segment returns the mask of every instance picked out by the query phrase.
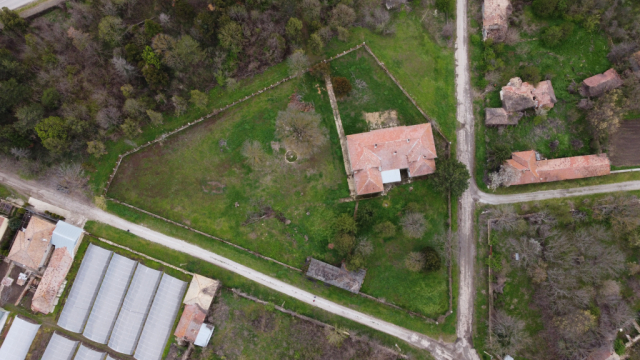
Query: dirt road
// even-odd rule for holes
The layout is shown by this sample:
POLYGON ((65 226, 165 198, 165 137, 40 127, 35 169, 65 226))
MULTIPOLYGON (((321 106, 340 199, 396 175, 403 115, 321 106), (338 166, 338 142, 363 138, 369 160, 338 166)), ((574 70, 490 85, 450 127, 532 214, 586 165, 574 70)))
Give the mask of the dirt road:
POLYGON ((97 208, 85 201, 67 196, 59 192, 45 188, 36 182, 22 180, 18 176, 0 171, 0 182, 9 186, 20 192, 64 209, 79 213, 90 220, 95 220, 123 230, 128 230, 135 235, 177 251, 183 252, 238 274, 258 283, 309 304, 396 337, 422 349, 430 351, 437 360, 448 360, 459 359, 455 354, 454 345, 439 342, 424 335, 387 322, 319 297, 316 298, 313 294, 263 274, 257 271, 211 252, 179 239, 171 237, 125 220, 97 208))
MULTIPOLYGON (((474 281, 475 250, 473 213, 476 189, 472 179, 470 188, 461 196, 459 205, 458 218, 458 226, 459 246, 458 263, 460 271, 459 282, 457 333, 456 349, 459 353, 459 358, 470 359, 480 359, 472 345, 472 333, 474 297, 475 292, 474 281)), ((457 18, 455 59, 456 63, 456 86, 458 130, 456 151, 458 160, 467 166, 471 174, 473 174, 474 148, 474 122, 473 115, 468 54, 467 4, 467 0, 457 0, 457 18)))

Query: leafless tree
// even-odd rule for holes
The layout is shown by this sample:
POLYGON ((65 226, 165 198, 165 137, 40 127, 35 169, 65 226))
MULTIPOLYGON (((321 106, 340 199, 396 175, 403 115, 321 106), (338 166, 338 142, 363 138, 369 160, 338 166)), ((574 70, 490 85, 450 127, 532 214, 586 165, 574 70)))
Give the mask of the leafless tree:
POLYGON ((512 355, 518 354, 519 351, 529 343, 530 339, 525 330, 525 323, 517 318, 509 315, 501 309, 494 312, 493 311, 492 326, 491 330, 494 335, 488 345, 491 350, 501 358, 509 354, 512 355))
POLYGON ((242 155, 246 157, 248 163, 251 167, 255 169, 259 168, 263 166, 267 163, 268 159, 267 155, 263 149, 259 141, 255 140, 246 140, 243 145, 242 152, 241 150, 242 155))
POLYGON ((488 211, 488 215, 492 221, 492 229, 498 231, 504 230, 509 231, 514 230, 520 217, 518 215, 513 207, 509 205, 504 205, 493 208, 488 211))
POLYGON ((118 74, 120 74, 125 80, 129 80, 136 76, 137 72, 136 68, 132 65, 127 62, 123 57, 115 56, 111 61, 118 74))
POLYGON ((373 253, 374 247, 372 242, 365 237, 363 238, 359 238, 356 247, 355 252, 365 258, 369 256, 373 253))
POLYGON ((502 165, 499 171, 489 174, 490 183, 488 187, 495 191, 499 187, 508 187, 519 180, 520 176, 520 173, 512 167, 502 165))
POLYGON ((291 76, 298 77, 306 72, 310 65, 309 61, 303 50, 296 50, 287 60, 288 65, 291 76))
POLYGON ((30 150, 25 148, 12 148, 11 147, 10 152, 17 160, 20 160, 24 158, 28 158, 30 155, 30 150))
POLYGON ((417 272, 423 269, 426 263, 425 254, 421 252, 410 252, 405 259, 404 264, 407 269, 413 272, 417 272))
POLYGON ((106 108, 101 109, 96 115, 96 121, 101 128, 107 129, 111 126, 119 124, 122 120, 122 116, 120 112, 117 108, 111 106, 106 108))
POLYGON ((73 163, 59 164, 55 169, 55 174, 58 185, 73 191, 74 190, 78 190, 82 188, 87 184, 88 178, 85 174, 80 164, 73 163))
POLYGON ((412 238, 421 238, 426 230, 426 221, 423 214, 415 212, 411 212, 404 215, 400 222, 401 226, 402 225, 405 236, 412 238))
POLYGON ((531 238, 525 237, 521 237, 518 239, 510 238, 508 242, 511 251, 519 254, 520 260, 516 262, 519 265, 523 266, 527 268, 532 265, 536 263, 542 254, 542 247, 540 243, 536 240, 531 238))
POLYGON ((287 110, 278 112, 276 123, 276 136, 281 139, 286 149, 295 151, 299 157, 307 157, 319 151, 323 145, 327 142, 327 129, 321 126, 321 117, 313 111, 307 112, 302 112, 288 107, 287 110))

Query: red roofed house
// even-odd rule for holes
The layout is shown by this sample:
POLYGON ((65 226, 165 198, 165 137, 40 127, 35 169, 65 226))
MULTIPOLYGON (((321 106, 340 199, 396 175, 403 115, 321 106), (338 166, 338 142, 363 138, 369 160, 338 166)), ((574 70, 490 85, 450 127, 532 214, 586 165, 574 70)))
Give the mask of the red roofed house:
POLYGON ((507 160, 505 165, 515 169, 519 174, 519 178, 509 185, 517 185, 567 180, 607 175, 610 174, 610 162, 606 154, 580 156, 556 159, 541 159, 540 155, 534 150, 528 150, 530 151, 516 152, 512 154, 512 159, 507 160))
POLYGON ((31 310, 45 314, 50 313, 54 308, 56 304, 58 296, 62 289, 62 286, 73 262, 73 258, 66 247, 62 247, 55 250, 34 295, 31 306, 31 310))
POLYGON ((355 182, 356 192, 359 195, 376 193, 384 191, 384 184, 401 181, 400 169, 408 169, 409 177, 415 177, 435 173, 435 158, 437 157, 431 124, 427 124, 386 128, 347 136, 347 144, 350 162, 355 182))
POLYGON ((512 12, 512 6, 509 0, 484 0, 482 11, 483 13, 483 41, 489 38, 499 42, 504 41, 507 33, 509 18, 512 12))
POLYGON ((51 239, 56 225, 34 215, 30 219, 26 228, 17 232, 8 257, 7 258, 19 266, 37 272, 44 266, 52 248, 51 243, 51 239))
POLYGON ((580 89, 580 93, 582 96, 593 97, 598 97, 602 95, 606 92, 617 88, 622 86, 623 82, 616 70, 612 68, 606 71, 605 73, 596 75, 588 78, 583 81, 583 85, 580 89))

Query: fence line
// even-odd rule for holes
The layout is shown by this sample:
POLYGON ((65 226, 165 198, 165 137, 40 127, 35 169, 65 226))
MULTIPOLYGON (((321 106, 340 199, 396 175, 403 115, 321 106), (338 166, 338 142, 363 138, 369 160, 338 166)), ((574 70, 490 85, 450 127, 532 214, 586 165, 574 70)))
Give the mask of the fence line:
MULTIPOLYGON (((108 200, 141 212, 164 221, 226 244, 249 253, 258 257, 278 264, 302 273, 301 269, 294 267, 240 246, 228 241, 206 233, 169 219, 139 208, 132 205, 107 196, 108 191, 115 176, 124 158, 145 148, 212 117, 232 107, 278 86, 296 77, 289 76, 279 81, 229 104, 210 113, 169 132, 161 135, 155 139, 128 151, 118 156, 118 160, 109 179, 103 192, 103 196, 108 200)), ((344 51, 322 61, 322 63, 330 62, 346 55, 363 47, 367 50, 381 67, 425 118, 431 123, 445 140, 450 143, 441 131, 437 123, 426 115, 426 113, 418 106, 416 102, 400 84, 384 65, 374 54, 364 41, 363 43, 344 51)), ((393 308, 401 310, 413 316, 419 317, 430 323, 438 324, 438 321, 417 313, 411 311, 377 298, 363 293, 358 293, 362 296, 393 308)), ((443 314, 439 319, 448 317, 452 312, 451 306, 444 316, 443 314)), ((129 251, 135 252, 131 250, 111 242, 111 245, 123 248, 129 251)), ((100 239, 100 240, 110 244, 109 240, 100 239)), ((310 69, 305 70, 307 73, 310 69)), ((176 270, 185 271, 180 269, 176 270)))
POLYGON ((426 113, 417 103, 409 93, 405 90, 391 73, 386 67, 383 62, 380 61, 373 52, 367 45, 363 43, 364 47, 369 54, 375 59, 378 64, 386 73, 412 103, 419 111, 427 121, 429 121, 442 137, 450 144, 450 142, 446 136, 442 132, 438 124, 426 114, 426 113))

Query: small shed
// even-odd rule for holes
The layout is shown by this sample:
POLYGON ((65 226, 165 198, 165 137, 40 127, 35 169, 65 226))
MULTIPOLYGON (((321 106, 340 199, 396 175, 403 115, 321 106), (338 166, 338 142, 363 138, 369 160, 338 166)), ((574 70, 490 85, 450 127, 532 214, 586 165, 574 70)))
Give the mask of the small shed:
POLYGON ((603 95, 604 93, 622 86, 623 82, 616 70, 612 68, 606 71, 605 73, 596 75, 588 78, 583 81, 583 84, 579 91, 582 96, 589 97, 598 97, 603 95))
POLYGON ((489 126, 512 125, 517 125, 519 121, 523 115, 521 112, 509 113, 503 108, 486 108, 485 111, 486 116, 485 121, 485 125, 489 126))
POLYGON ((24 360, 28 353, 32 343, 41 325, 35 324, 16 316, 13 321, 0 350, 0 359, 5 360, 24 360))
POLYGON ((194 340, 194 345, 202 347, 206 347, 208 344, 212 336, 213 332, 215 328, 214 325, 210 324, 202 324, 201 328, 195 341, 194 340))
POLYGON ((485 0, 482 7, 483 19, 483 40, 492 39, 497 42, 501 42, 505 40, 508 28, 509 18, 512 12, 512 6, 509 0, 485 0))
POLYGON ((349 271, 343 263, 340 267, 336 267, 312 258, 310 261, 306 275, 310 277, 349 291, 353 293, 358 293, 363 283, 367 271, 363 269, 356 271, 349 271))
POLYGON ((72 257, 75 256, 76 251, 79 244, 80 243, 84 233, 82 229, 69 224, 63 221, 58 221, 52 235, 51 244, 55 246, 57 249, 63 247, 67 248, 72 257))

